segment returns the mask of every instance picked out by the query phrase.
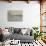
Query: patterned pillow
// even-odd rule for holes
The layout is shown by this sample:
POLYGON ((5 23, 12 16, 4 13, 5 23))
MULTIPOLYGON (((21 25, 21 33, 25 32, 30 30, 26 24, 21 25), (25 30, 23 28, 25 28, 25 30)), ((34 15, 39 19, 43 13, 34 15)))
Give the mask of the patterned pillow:
POLYGON ((14 33, 14 27, 9 27, 8 32, 13 33, 14 33))
POLYGON ((14 33, 20 33, 21 29, 19 28, 14 28, 14 33))

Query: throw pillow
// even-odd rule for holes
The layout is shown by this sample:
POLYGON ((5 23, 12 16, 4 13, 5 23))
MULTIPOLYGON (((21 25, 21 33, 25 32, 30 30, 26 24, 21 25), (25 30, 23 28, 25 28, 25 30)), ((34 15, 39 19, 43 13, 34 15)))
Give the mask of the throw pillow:
POLYGON ((14 33, 20 33, 21 29, 19 28, 14 28, 14 33))
POLYGON ((21 33, 24 35, 27 31, 27 29, 21 29, 21 33))

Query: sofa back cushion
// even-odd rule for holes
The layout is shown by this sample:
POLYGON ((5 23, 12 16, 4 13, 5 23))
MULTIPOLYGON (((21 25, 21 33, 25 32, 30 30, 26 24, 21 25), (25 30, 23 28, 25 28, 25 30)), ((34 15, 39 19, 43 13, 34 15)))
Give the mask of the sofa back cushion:
POLYGON ((14 27, 9 27, 8 32, 12 33, 13 35, 14 31, 14 27))
POLYGON ((14 28, 14 33, 20 33, 21 29, 19 28, 14 28))

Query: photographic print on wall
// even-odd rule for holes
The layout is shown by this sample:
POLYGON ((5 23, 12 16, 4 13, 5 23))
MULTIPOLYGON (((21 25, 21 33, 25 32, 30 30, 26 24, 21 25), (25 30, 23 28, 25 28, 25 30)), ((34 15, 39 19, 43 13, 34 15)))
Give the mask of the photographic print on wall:
POLYGON ((8 13, 8 21, 11 22, 19 22, 23 21, 23 11, 21 10, 9 10, 8 13))

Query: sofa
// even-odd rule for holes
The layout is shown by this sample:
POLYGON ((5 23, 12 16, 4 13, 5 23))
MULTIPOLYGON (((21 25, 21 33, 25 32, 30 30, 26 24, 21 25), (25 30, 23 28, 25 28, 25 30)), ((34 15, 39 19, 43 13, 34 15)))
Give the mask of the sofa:
MULTIPOLYGON (((25 32, 25 29, 28 29, 28 28, 13 28, 13 27, 10 27, 8 31, 10 32, 10 35, 7 38, 10 38, 10 40, 16 39, 15 40, 20 40, 21 43, 30 43, 34 41, 34 38, 32 34, 32 31, 30 30, 30 33, 28 33, 27 30, 25 34, 22 33, 21 30, 24 29, 25 32), (30 35, 29 35, 30 34, 30 35)), ((28 31, 29 31, 29 30, 28 31)))

